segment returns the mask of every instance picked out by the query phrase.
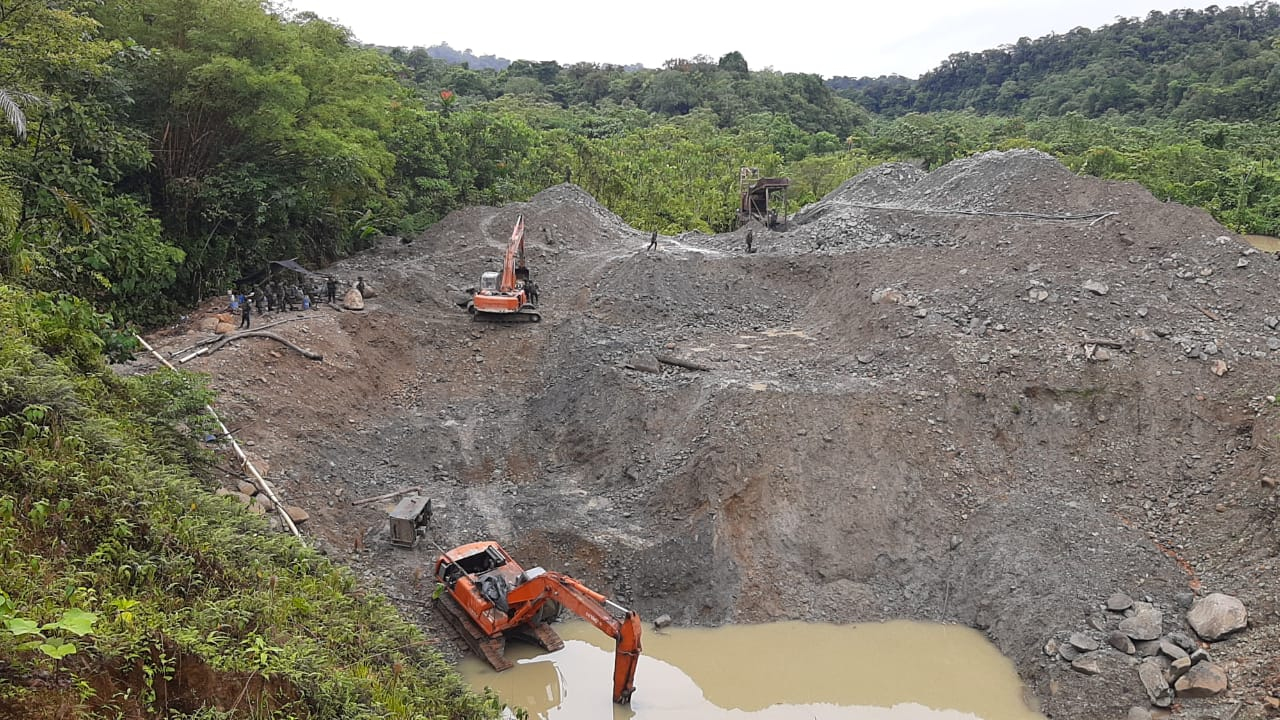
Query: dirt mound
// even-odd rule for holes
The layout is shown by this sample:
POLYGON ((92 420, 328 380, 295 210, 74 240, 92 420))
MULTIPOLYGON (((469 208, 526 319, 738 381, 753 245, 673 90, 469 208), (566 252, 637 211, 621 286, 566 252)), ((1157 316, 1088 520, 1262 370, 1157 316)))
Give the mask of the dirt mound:
POLYGON ((902 204, 911 208, 934 210, 1002 210, 1067 214, 1093 211, 1093 207, 1081 207, 1072 203, 1073 195, 1069 190, 1073 185, 1085 186, 1095 183, 1092 179, 1075 175, 1050 155, 1037 150, 1012 150, 1006 152, 992 151, 952 162, 922 178, 902 195, 902 204))
POLYGON ((806 207, 796 214, 794 222, 802 225, 817 219, 815 211, 828 210, 834 205, 847 202, 883 204, 899 202, 909 189, 928 176, 926 172, 908 163, 888 163, 867 170, 846 181, 812 205, 806 207))
MULTIPOLYGON (((1233 669, 1228 699, 1254 703, 1275 679, 1268 661, 1278 633, 1277 538, 1274 443, 1280 424, 1272 398, 1280 322, 1269 307, 1280 265, 1233 238, 1205 213, 1158 201, 1140 187, 1077 177, 1037 152, 980 155, 924 175, 908 166, 886 166, 855 177, 783 232, 756 231, 757 254, 741 253, 743 232, 660 239, 660 249, 574 186, 558 185, 521 204, 459 211, 407 245, 394 240, 330 269, 343 277, 363 274, 381 293, 362 314, 322 309, 272 329, 326 356, 320 364, 260 344, 240 343, 189 364, 214 376, 234 426, 270 461, 280 493, 312 513, 309 532, 422 618, 431 545, 409 553, 389 547, 383 505, 350 506, 350 499, 420 485, 438 503, 432 538, 443 545, 493 537, 526 562, 569 572, 651 615, 665 612, 691 624, 802 618, 848 622, 900 618, 957 622, 981 628, 1008 654, 1053 718, 1117 717, 1146 700, 1134 678, 1087 678, 1041 652, 1047 640, 1075 630, 1117 589, 1148 599, 1173 619, 1190 588, 1237 593, 1250 610, 1250 629, 1211 651, 1233 669), (541 289, 543 322, 530 327, 472 323, 450 298, 496 264, 519 214, 527 223, 529 265, 541 289), (684 358, 710 370, 652 372, 655 354, 684 358)), ((194 333, 160 339, 171 350, 191 343, 194 333)))

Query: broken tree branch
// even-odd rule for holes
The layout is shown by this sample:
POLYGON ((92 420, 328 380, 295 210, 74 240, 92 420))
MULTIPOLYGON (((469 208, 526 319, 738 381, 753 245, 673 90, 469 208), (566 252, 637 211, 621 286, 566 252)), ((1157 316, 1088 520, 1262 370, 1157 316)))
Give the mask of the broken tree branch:
POLYGON ((709 366, 667 355, 659 355, 655 354, 654 358, 660 363, 697 371, 709 371, 713 369, 709 366))
POLYGON ((1088 344, 1103 346, 1120 349, 1124 347, 1124 343, 1112 340, 1100 338, 1084 338, 1079 341, 1083 344, 1090 345, 1088 344))
POLYGON ((372 497, 351 501, 351 506, 360 506, 379 501, 386 500, 413 492, 422 492, 421 486, 408 487, 392 492, 372 497))
POLYGON ((1221 319, 1216 314, 1203 307, 1195 306, 1197 310, 1213 321, 1218 321, 1221 319))
POLYGON ((264 337, 275 340, 291 348, 311 360, 323 360, 323 355, 305 349, 274 333, 261 331, 246 331, 225 336, 209 348, 208 352, 213 353, 232 341, 248 337, 264 337))

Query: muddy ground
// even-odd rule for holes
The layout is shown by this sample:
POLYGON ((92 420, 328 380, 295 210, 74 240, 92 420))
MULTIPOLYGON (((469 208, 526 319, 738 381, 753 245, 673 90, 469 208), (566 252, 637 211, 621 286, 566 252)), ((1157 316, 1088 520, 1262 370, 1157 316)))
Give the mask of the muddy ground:
MULTIPOLYGON (((1039 152, 1014 151, 961 160, 927 175, 906 165, 883 166, 853 179, 780 231, 754 230, 756 254, 742 252, 745 232, 659 238, 660 250, 574 185, 553 186, 526 203, 459 210, 410 243, 391 239, 328 270, 349 281, 361 274, 378 292, 362 313, 323 308, 256 319, 322 356, 316 363, 266 339, 243 340, 183 366, 211 374, 228 422, 288 500, 309 510, 305 535, 383 590, 457 652, 428 610, 430 542, 410 552, 389 546, 385 502, 353 508, 351 500, 421 485, 438 509, 428 539, 445 547, 485 538, 500 541, 521 563, 566 571, 650 617, 667 612, 686 625, 803 619, 860 623, 901 617, 979 627, 1015 663, 1040 711, 1053 718, 1117 718, 1149 703, 1134 670, 1086 677, 1043 652, 1046 641, 1085 629, 1111 593, 1121 590, 1165 609, 1165 631, 1178 630, 1188 593, 1223 592, 1240 596, 1249 610, 1250 628, 1209 648, 1232 678, 1226 695, 1175 705, 1176 717, 1264 717, 1266 696, 1280 694, 1280 523, 1273 477, 1280 477, 1276 302, 1280 262, 1253 250, 1203 212, 1160 201, 1138 186, 1078 177, 1039 152), (524 214, 530 266, 540 289, 543 323, 513 326, 476 324, 455 303, 484 269, 495 269, 516 217, 524 214), (655 352, 695 360, 711 370, 638 371, 655 352)), ((154 338, 167 353, 198 342, 197 317, 154 338)))

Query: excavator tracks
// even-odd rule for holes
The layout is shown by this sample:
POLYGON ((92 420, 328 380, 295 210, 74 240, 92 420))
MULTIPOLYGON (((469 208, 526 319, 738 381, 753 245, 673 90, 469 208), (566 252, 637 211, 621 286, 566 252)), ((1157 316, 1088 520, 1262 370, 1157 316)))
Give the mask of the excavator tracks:
POLYGON ((513 667, 513 663, 505 657, 506 638, 501 636, 494 638, 488 636, 472 621, 461 607, 447 593, 436 599, 436 606, 446 620, 458 633, 475 654, 487 661, 496 671, 501 672, 513 667))
POLYGON ((508 313, 498 313, 479 311, 472 306, 467 309, 471 313, 473 321, 509 324, 532 322, 536 323, 541 321, 541 315, 536 310, 526 309, 508 313))
POLYGON ((529 622, 509 632, 521 639, 537 645, 550 653, 564 648, 564 643, 555 630, 545 623, 539 622, 529 622))

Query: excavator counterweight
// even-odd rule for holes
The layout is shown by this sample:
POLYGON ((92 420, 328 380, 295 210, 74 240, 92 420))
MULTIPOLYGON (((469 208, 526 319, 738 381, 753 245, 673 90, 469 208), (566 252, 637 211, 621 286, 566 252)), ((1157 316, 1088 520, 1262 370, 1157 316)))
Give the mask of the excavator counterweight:
POLYGON ((561 607, 568 609, 616 640, 613 701, 628 704, 634 689, 634 678, 641 650, 641 620, 635 612, 618 605, 569 576, 537 567, 525 571, 495 542, 478 542, 457 547, 442 554, 435 562, 433 577, 445 587, 436 602, 442 616, 457 630, 469 647, 499 671, 511 668, 511 662, 504 656, 506 637, 514 636, 529 640, 549 651, 561 649, 564 643, 545 621, 555 616, 561 607))

